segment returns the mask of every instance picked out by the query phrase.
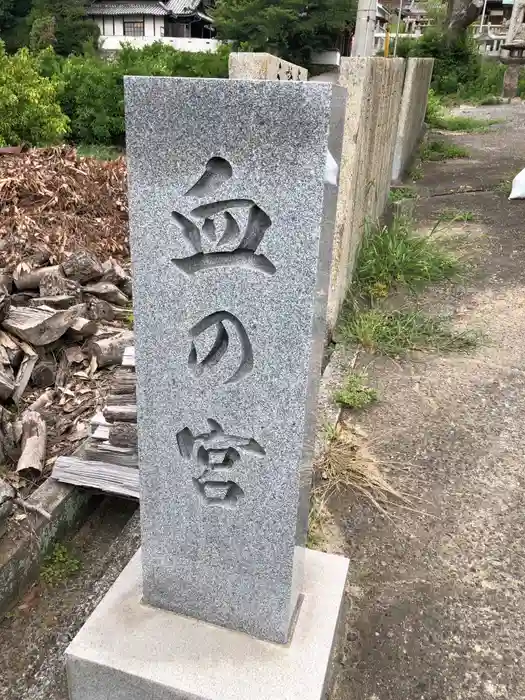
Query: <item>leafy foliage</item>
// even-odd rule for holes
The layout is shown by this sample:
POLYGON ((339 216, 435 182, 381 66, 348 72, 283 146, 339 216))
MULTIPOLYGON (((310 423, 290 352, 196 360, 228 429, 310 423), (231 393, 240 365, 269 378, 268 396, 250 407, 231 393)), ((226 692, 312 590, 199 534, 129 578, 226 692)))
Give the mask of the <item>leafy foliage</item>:
POLYGON ((42 77, 38 71, 38 62, 31 55, 27 49, 22 49, 13 56, 7 56, 4 46, 0 41, 0 113, 3 117, 0 121, 0 145, 15 145, 26 143, 33 145, 43 145, 60 141, 68 132, 68 119, 62 112, 58 99, 61 85, 56 77, 50 78, 42 77))
POLYGON ((480 102, 489 96, 501 94, 505 66, 498 63, 484 60, 480 55, 475 40, 468 34, 453 35, 437 27, 431 27, 417 40, 404 39, 399 42, 397 54, 403 57, 431 57, 435 59, 432 83, 433 90, 440 95, 454 95, 459 99, 480 102))
POLYGON ((334 47, 341 32, 355 24, 356 0, 318 0, 314 3, 305 4, 303 0, 218 0, 213 15, 219 38, 233 42, 234 48, 247 48, 253 51, 268 51, 296 63, 308 65, 312 52, 334 47))
POLYGON ((83 142, 90 144, 123 145, 125 135, 123 79, 125 75, 185 76, 192 77, 227 77, 229 48, 221 46, 216 53, 197 53, 181 52, 159 42, 141 49, 125 46, 113 61, 108 62, 94 55, 76 56, 62 59, 49 50, 39 55, 40 69, 44 75, 57 77, 62 86, 60 100, 63 111, 70 119, 71 140, 76 143, 83 142))
POLYGON ((87 0, 0 0, 0 35, 4 38, 8 51, 14 51, 29 44, 34 51, 52 45, 59 54, 66 56, 72 53, 81 54, 87 45, 95 46, 99 35, 98 25, 86 13, 87 0))
POLYGON ((364 408, 377 400, 377 391, 367 385, 367 375, 363 373, 358 373, 352 372, 347 378, 344 387, 335 393, 334 399, 337 403, 348 408, 356 409, 360 409, 364 408))
POLYGON ((67 548, 63 544, 57 543, 50 554, 45 558, 43 566, 41 570, 41 578, 48 586, 56 586, 64 582, 78 573, 81 568, 81 562, 70 554, 67 548))

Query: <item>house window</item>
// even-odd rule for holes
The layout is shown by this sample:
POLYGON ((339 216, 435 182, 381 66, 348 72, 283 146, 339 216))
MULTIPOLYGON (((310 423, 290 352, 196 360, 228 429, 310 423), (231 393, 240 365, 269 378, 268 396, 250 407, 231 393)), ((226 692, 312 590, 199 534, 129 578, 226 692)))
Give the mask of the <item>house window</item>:
POLYGON ((123 30, 124 36, 131 36, 135 37, 144 36, 145 33, 144 28, 144 19, 124 19, 123 24, 123 30))

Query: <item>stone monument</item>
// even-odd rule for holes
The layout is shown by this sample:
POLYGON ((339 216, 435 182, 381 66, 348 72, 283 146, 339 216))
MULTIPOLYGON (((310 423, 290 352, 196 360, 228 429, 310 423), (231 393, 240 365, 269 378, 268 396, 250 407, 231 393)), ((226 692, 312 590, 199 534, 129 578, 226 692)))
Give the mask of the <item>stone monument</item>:
POLYGON ((519 77, 522 69, 525 64, 525 26, 524 22, 525 6, 525 0, 515 0, 510 18, 507 35, 505 41, 502 45, 502 49, 505 53, 502 52, 500 58, 501 62, 507 65, 504 77, 503 90, 503 97, 510 99, 517 96, 518 92, 519 77))
POLYGON ((323 692, 348 563, 344 558, 305 550, 317 388, 320 376, 337 186, 332 173, 340 158, 346 92, 332 85, 295 82, 128 77, 126 81, 127 143, 134 298, 142 535, 142 547, 68 649, 67 666, 72 700, 169 700, 182 699, 319 700, 323 692))

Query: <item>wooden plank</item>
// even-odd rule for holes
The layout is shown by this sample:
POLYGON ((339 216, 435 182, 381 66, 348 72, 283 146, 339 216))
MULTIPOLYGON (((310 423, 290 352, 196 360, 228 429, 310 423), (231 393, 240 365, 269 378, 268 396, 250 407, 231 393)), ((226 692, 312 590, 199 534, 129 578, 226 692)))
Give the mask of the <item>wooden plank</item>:
POLYGON ((74 456, 63 456, 58 458, 53 469, 52 477, 62 482, 95 489, 114 494, 139 499, 139 473, 137 468, 116 465, 100 461, 85 460, 74 456))

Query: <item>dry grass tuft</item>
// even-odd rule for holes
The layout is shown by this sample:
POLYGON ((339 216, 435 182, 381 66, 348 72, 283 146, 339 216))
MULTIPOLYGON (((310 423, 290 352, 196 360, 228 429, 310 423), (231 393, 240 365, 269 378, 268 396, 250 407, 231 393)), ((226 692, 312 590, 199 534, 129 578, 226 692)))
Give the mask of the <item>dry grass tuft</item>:
POLYGON ((352 491, 358 496, 363 497, 388 519, 394 521, 400 517, 396 509, 415 511, 412 497, 395 489, 384 475, 381 463, 370 453, 366 434, 356 430, 343 423, 339 427, 324 456, 316 468, 316 484, 312 492, 309 525, 308 545, 314 548, 322 546, 326 526, 331 519, 328 504, 329 500, 338 493, 352 491))

